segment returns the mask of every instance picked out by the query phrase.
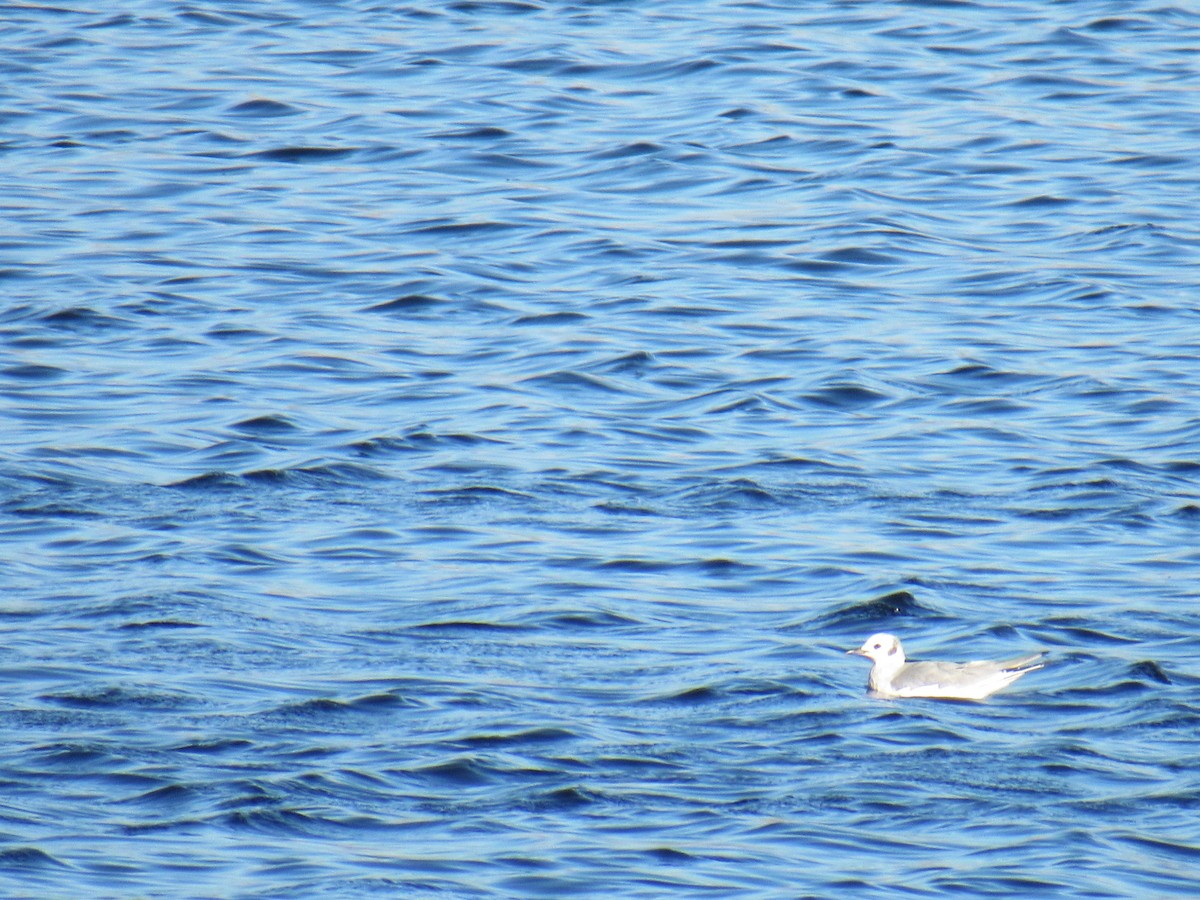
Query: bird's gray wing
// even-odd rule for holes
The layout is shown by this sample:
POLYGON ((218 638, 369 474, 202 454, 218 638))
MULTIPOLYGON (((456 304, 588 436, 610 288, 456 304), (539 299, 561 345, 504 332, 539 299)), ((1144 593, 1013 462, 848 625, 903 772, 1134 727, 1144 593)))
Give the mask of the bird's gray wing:
POLYGON ((891 683, 894 690, 905 691, 935 686, 952 687, 968 686, 1003 672, 1025 671, 1038 666, 1043 654, 1037 653, 1000 661, 976 661, 963 663, 928 661, 907 663, 893 678, 891 683))
POLYGON ((989 667, 981 670, 978 663, 959 663, 924 661, 908 663, 892 678, 892 689, 902 691, 940 685, 952 685, 959 684, 968 679, 974 680, 999 670, 999 666, 993 663, 981 664, 989 667))
POLYGON ((1043 664, 1042 660, 1045 654, 1040 652, 1002 661, 996 664, 999 669, 1006 671, 1023 670, 1031 668, 1035 668, 1043 664))

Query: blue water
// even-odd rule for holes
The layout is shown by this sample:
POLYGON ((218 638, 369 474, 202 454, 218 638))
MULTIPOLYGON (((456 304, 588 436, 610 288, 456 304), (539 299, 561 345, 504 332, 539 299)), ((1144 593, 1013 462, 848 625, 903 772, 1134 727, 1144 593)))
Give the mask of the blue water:
POLYGON ((1193 896, 1200 892, 1200 302, 1200 14, 1190 7, 1134 2, 455 2, 444 4, 135 2, 113 9, 70 1, 2 5, 0 118, 0 572, 0 895, 7 897, 466 897, 1193 896), (1049 649, 1051 663, 983 704, 869 698, 864 660, 843 653, 881 629, 901 635, 911 656, 967 659, 1049 649))

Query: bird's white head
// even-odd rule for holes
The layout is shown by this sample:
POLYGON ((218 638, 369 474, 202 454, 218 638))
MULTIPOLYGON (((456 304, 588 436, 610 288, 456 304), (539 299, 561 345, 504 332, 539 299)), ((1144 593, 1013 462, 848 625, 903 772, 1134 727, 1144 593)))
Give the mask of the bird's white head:
POLYGON ((848 651, 848 653, 859 655, 869 658, 877 664, 882 664, 889 668, 897 668, 905 663, 905 656, 899 639, 893 635, 886 633, 878 633, 869 637, 860 648, 848 651))

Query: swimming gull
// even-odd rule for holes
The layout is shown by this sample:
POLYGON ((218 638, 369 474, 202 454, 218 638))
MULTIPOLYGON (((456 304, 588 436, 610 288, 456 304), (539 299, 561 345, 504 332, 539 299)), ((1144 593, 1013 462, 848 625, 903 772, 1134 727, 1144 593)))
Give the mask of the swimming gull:
POLYGON ((891 634, 877 633, 868 638, 861 647, 847 652, 871 659, 873 663, 869 676, 869 689, 878 695, 886 698, 907 697, 922 697, 973 700, 980 700, 1007 686, 1026 673, 1043 667, 1041 652, 1001 661, 941 662, 907 662, 899 639, 891 634))

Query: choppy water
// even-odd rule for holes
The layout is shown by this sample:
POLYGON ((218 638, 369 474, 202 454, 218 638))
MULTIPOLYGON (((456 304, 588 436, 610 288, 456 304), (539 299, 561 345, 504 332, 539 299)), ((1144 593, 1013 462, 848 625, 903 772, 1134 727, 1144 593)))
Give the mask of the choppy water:
POLYGON ((135 2, 114 11, 70 1, 3 5, 0 546, 2 557, 0 891, 5 897, 1174 896, 1200 891, 1200 608, 1200 251, 1198 13, 1183 4, 930 2, 722 3, 459 2, 433 5, 135 2), (878 629, 899 632, 912 654, 963 659, 1050 648, 1053 663, 987 703, 885 702, 865 696, 866 663, 842 653, 878 629))

